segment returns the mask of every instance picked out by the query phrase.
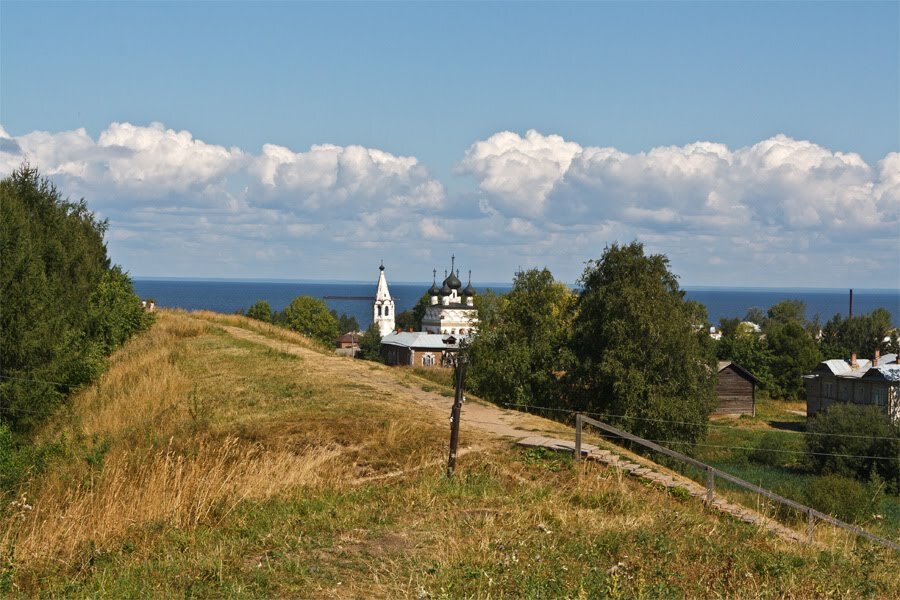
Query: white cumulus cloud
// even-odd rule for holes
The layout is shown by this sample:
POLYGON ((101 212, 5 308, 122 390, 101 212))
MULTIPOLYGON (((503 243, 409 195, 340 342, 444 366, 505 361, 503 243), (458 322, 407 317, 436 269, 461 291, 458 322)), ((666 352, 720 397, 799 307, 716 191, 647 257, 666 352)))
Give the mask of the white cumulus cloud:
POLYGON ((721 144, 706 142, 656 148, 632 155, 609 147, 584 147, 554 135, 544 135, 532 130, 523 137, 503 131, 470 146, 458 168, 475 176, 490 208, 511 218, 527 216, 568 223, 602 219, 666 228, 742 227, 749 223, 799 230, 828 230, 840 233, 897 228, 900 207, 900 158, 893 152, 872 168, 858 154, 835 152, 810 142, 779 135, 734 151, 721 144))

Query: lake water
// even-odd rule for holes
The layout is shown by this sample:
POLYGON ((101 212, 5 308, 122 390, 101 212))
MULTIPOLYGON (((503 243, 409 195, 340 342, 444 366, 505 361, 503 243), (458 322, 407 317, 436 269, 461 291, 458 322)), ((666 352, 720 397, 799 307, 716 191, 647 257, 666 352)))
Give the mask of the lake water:
MULTIPOLYGON (((188 310, 205 309, 226 313, 245 310, 258 300, 266 300, 274 310, 282 311, 295 296, 304 295, 318 297, 333 296, 374 298, 376 283, 227 281, 168 279, 134 279, 135 291, 143 298, 154 298, 158 306, 182 308, 188 310)), ((807 319, 819 314, 823 323, 836 314, 848 315, 849 289, 727 288, 695 287, 686 286, 686 296, 705 305, 711 322, 718 323, 721 318, 743 317, 750 308, 756 307, 764 310, 781 301, 799 299, 806 303, 807 319)), ((854 290, 853 303, 854 314, 863 314, 880 307, 890 310, 895 326, 900 315, 900 290, 854 290)), ((332 310, 355 317, 363 330, 372 322, 371 300, 328 299, 326 303, 332 310)), ((398 312, 411 308, 432 283, 428 282, 423 284, 390 283, 389 287, 398 312)), ((507 292, 511 286, 489 285, 497 293, 507 292)))

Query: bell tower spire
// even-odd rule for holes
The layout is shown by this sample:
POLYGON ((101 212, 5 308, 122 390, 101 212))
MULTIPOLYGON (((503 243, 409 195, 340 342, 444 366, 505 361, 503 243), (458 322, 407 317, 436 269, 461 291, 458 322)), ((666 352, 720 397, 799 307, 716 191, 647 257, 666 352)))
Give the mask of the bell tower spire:
POLYGON ((391 297, 385 275, 385 268, 382 260, 379 269, 379 276, 373 306, 373 321, 382 337, 394 331, 395 325, 395 306, 393 298, 391 297))

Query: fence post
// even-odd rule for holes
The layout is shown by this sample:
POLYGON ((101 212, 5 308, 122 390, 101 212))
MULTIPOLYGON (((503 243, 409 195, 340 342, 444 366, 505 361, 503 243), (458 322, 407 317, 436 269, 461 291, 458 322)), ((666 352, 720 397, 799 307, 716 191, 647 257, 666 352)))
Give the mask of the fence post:
POLYGON ((809 544, 813 544, 813 540, 814 522, 815 518, 813 512, 811 508, 808 508, 807 511, 808 516, 807 533, 807 540, 809 544))
POLYGON ((707 466, 707 501, 711 504, 713 501, 714 477, 714 472, 712 467, 707 466))
POLYGON ((580 461, 581 457, 581 447, 582 427, 583 425, 582 420, 582 416, 579 412, 576 416, 575 448, 574 460, 576 463, 580 461))

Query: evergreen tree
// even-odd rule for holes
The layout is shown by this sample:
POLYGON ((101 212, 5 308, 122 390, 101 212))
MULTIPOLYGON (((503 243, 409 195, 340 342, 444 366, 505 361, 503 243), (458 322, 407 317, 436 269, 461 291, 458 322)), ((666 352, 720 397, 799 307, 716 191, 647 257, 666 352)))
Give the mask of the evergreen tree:
POLYGON ((97 220, 84 201, 72 202, 64 198, 52 183, 26 164, 0 182, 0 349, 0 420, 7 422, 14 431, 24 431, 39 422, 76 387, 96 377, 104 367, 103 357, 148 323, 128 278, 118 267, 111 268, 103 239, 107 226, 106 222, 97 220))

